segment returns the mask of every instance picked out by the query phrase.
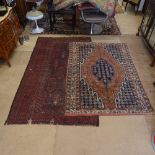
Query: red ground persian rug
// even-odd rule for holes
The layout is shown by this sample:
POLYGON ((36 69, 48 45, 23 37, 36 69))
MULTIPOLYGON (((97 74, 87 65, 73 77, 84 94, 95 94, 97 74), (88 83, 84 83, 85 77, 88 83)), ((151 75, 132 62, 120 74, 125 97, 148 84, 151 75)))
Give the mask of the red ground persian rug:
POLYGON ((64 116, 65 112, 66 83, 67 67, 69 52, 69 42, 79 42, 77 41, 84 42, 91 42, 91 38, 83 37, 72 38, 74 37, 66 38, 46 38, 40 37, 42 38, 38 38, 37 42, 23 77, 11 107, 9 115, 6 124, 17 124, 36 123, 40 123, 70 125, 90 125, 99 126, 99 120, 98 116, 64 116))
POLYGON ((70 43, 70 49, 68 62, 67 77, 67 81, 66 85, 67 89, 66 97, 65 110, 66 115, 101 115, 110 115, 143 114, 152 113, 153 111, 148 98, 144 90, 135 67, 129 54, 127 45, 123 43, 116 44, 92 43, 86 43, 70 43))

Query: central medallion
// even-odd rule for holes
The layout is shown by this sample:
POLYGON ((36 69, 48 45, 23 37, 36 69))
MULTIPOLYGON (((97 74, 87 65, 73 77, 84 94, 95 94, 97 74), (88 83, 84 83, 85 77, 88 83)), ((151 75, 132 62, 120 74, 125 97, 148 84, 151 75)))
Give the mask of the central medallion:
POLYGON ((114 75, 114 70, 112 65, 110 64, 105 60, 101 58, 100 59, 99 58, 93 66, 92 64, 92 73, 97 79, 98 80, 100 81, 107 87, 110 82, 111 82, 114 75))

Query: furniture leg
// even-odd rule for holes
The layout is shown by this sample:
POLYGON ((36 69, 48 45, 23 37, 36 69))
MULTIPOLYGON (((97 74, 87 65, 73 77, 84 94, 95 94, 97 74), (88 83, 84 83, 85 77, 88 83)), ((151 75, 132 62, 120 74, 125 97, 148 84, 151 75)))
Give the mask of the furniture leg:
POLYGON ((128 4, 128 1, 127 0, 125 7, 125 12, 128 4))
POLYGON ((155 58, 154 56, 152 63, 151 62, 150 66, 153 67, 155 63, 155 58))
POLYGON ((51 31, 53 31, 53 25, 52 18, 50 17, 52 17, 50 12, 47 14, 49 14, 49 18, 50 26, 51 31))
POLYGON ((22 44, 23 46, 23 37, 19 37, 18 39, 21 46, 22 44))
POLYGON ((8 57, 5 59, 9 67, 11 67, 11 65, 9 61, 8 57))
POLYGON ((123 2, 125 1, 122 0, 122 5, 123 7, 123 2))
POLYGON ((77 6, 76 7, 76 25, 75 25, 78 29, 79 31, 80 23, 80 12, 77 6))
POLYGON ((40 33, 44 31, 44 29, 39 27, 36 19, 35 21, 34 19, 36 28, 32 30, 32 32, 33 34, 38 33, 40 33))
POLYGON ((139 36, 140 31, 140 27, 139 25, 138 32, 137 31, 136 36, 139 36))
POLYGON ((53 24, 57 23, 56 22, 55 12, 54 14, 53 12, 53 24))
POLYGON ((38 30, 39 29, 38 24, 36 19, 35 21, 36 29, 38 30))
POLYGON ((75 32, 76 22, 76 8, 74 8, 74 14, 72 20, 72 24, 73 22, 72 26, 73 32, 75 32))
POLYGON ((135 15, 137 15, 138 11, 138 4, 136 10, 135 15))

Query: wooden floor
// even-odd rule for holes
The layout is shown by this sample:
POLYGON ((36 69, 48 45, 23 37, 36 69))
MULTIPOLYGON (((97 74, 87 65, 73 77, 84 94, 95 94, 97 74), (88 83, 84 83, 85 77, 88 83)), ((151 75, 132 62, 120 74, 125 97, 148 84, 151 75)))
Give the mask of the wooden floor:
MULTIPOLYGON (((24 45, 19 45, 10 58, 10 61, 12 66, 10 69, 5 62, 1 62, 0 67, 0 155, 154 155, 155 153, 153 150, 150 137, 152 132, 155 131, 155 115, 121 116, 106 116, 100 117, 100 124, 99 128, 95 127, 79 127, 69 126, 37 125, 15 125, 3 126, 9 112, 12 102, 24 72, 29 60, 37 39, 39 35, 34 35, 30 35, 30 40, 24 43, 24 45)), ((130 51, 131 56, 135 65, 143 85, 152 105, 155 110, 155 88, 152 83, 155 79, 155 68, 149 66, 152 59, 141 38, 135 35, 137 31, 141 19, 140 15, 135 16, 133 10, 134 9, 128 9, 126 13, 115 15, 122 34, 121 36, 92 36, 92 41, 96 42, 121 43, 119 42, 127 43, 130 51)), ((40 35, 41 36, 54 37, 63 35, 40 35)), ((28 28, 25 33, 29 32, 28 28)))

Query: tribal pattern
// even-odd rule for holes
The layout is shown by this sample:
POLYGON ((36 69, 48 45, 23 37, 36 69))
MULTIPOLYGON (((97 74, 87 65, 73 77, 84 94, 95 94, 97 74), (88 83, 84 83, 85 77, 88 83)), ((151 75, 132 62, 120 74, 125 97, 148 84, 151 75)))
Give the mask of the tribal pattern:
POLYGON ((65 111, 66 115, 94 115, 117 114, 143 114, 153 112, 153 110, 151 106, 148 98, 143 88, 131 58, 128 52, 127 44, 115 44, 93 43, 71 43, 69 56, 68 65, 66 89, 65 111))
POLYGON ((107 61, 103 59, 100 59, 95 62, 97 63, 92 66, 92 73, 95 77, 96 75, 97 80, 102 81, 102 82, 106 87, 108 84, 112 79, 114 75, 114 71, 112 65, 110 65, 107 61))

